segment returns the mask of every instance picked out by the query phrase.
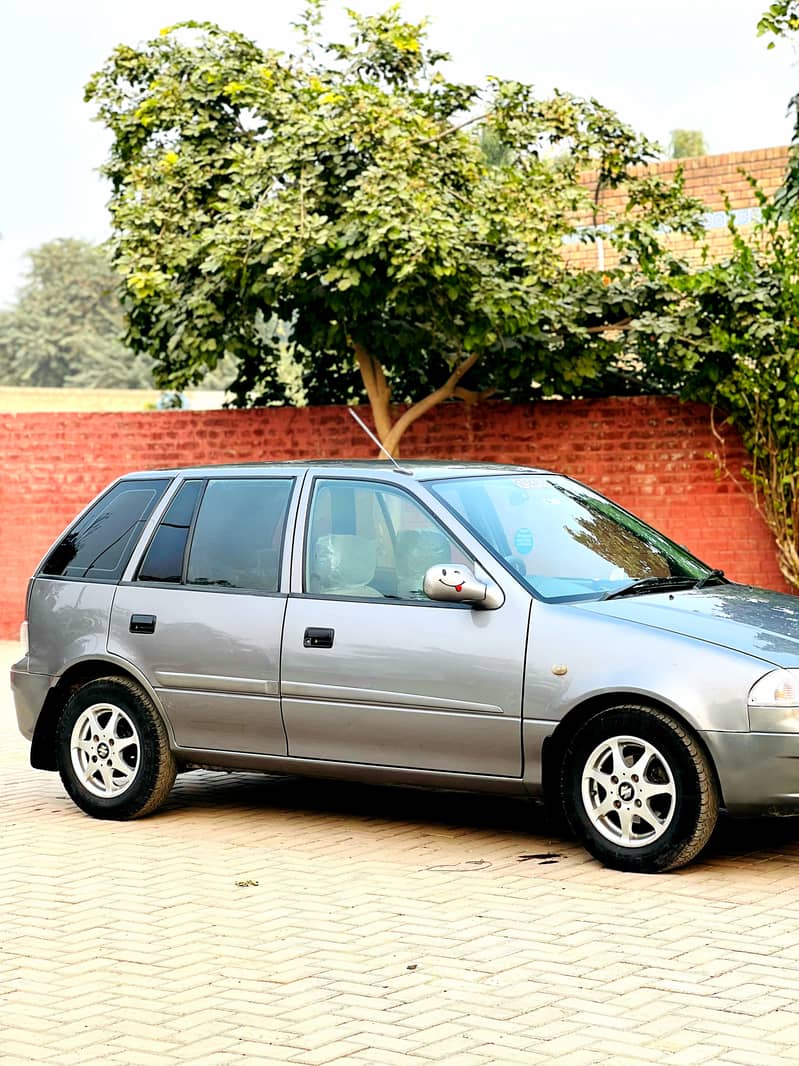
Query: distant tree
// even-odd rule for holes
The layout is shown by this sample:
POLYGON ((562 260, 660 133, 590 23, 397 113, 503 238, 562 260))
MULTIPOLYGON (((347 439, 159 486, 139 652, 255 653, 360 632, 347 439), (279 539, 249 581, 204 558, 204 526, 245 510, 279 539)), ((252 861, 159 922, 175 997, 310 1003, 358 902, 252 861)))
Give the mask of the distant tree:
POLYGON ((78 240, 64 239, 46 243, 28 253, 30 269, 15 306, 0 313, 0 384, 45 387, 152 387, 151 362, 146 356, 134 356, 123 342, 124 317, 118 293, 118 281, 105 248, 78 240))
POLYGON ((680 129, 671 130, 670 147, 670 158, 675 159, 701 156, 707 154, 707 148, 704 135, 700 130, 680 129))
POLYGON ((491 126, 483 125, 479 132, 479 144, 485 158, 491 166, 507 166, 513 162, 513 154, 509 146, 501 141, 495 130, 491 126))
POLYGON ((630 316, 631 298, 623 276, 567 270, 561 253, 565 236, 591 240, 592 232, 575 231, 576 212, 591 205, 580 175, 592 169, 603 187, 623 187, 629 194, 617 215, 603 220, 637 279, 648 283, 665 227, 692 226, 695 209, 678 186, 630 176, 630 167, 654 157, 657 149, 597 102, 561 92, 540 100, 529 85, 495 79, 483 88, 447 81, 439 68, 445 56, 427 47, 424 25, 403 21, 396 6, 374 17, 351 14, 351 35, 343 44, 320 39, 321 3, 312 1, 300 24, 302 40, 296 55, 265 51, 242 35, 207 23, 176 26, 138 48, 120 46, 86 89, 114 140, 105 172, 111 181, 116 262, 126 282, 130 345, 154 357, 159 384, 177 390, 193 383, 227 352, 239 361, 233 390, 240 405, 293 402, 280 371, 287 340, 262 328, 276 319, 287 325, 299 392, 311 403, 348 403, 367 395, 380 439, 393 452, 410 424, 446 399, 477 400, 489 393, 515 398, 577 391, 596 387, 619 345, 602 329, 630 316))

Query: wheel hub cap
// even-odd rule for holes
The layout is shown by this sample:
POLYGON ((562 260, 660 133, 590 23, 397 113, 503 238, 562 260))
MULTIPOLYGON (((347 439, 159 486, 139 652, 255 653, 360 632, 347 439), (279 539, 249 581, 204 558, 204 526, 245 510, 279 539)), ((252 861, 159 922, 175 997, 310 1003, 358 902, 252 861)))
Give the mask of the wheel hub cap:
POLYGON ((141 741, 134 722, 124 710, 110 703, 97 703, 84 710, 75 722, 70 739, 70 755, 72 767, 81 786, 92 795, 103 798, 116 798, 130 788, 137 774, 141 755, 141 741))
POLYGON ((674 817, 677 798, 677 787, 672 769, 665 755, 655 746, 642 738, 630 736, 615 736, 599 743, 586 760, 582 774, 581 791, 585 811, 594 829, 607 840, 625 848, 640 848, 655 842, 666 832, 674 817))

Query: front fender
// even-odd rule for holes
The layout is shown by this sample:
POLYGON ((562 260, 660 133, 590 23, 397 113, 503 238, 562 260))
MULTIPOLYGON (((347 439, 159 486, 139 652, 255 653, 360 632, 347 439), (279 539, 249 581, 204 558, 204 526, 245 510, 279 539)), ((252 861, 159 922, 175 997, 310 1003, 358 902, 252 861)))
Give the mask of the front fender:
POLYGON ((526 663, 524 717, 545 722, 560 722, 579 707, 591 701, 603 701, 617 694, 644 702, 656 702, 673 711, 697 732, 748 732, 747 696, 752 684, 772 666, 771 662, 711 643, 623 619, 581 611, 578 604, 535 604, 532 611, 526 663))

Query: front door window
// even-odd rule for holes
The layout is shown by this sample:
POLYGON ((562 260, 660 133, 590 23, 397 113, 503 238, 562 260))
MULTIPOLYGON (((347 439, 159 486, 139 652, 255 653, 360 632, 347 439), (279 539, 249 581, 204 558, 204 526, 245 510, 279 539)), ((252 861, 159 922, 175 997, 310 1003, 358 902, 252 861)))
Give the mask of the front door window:
POLYGON ((310 515, 305 555, 304 591, 316 595, 372 599, 425 600, 422 588, 424 575, 429 566, 452 562, 473 567, 474 561, 429 513, 404 491, 383 484, 339 479, 324 479, 316 482, 310 515))

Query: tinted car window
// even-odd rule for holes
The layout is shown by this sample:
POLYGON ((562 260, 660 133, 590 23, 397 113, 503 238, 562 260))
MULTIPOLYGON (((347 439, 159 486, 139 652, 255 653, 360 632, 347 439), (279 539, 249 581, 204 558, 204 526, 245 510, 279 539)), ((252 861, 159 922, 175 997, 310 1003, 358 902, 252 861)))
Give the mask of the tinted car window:
POLYGON ((179 583, 182 579, 184 555, 190 528, 203 482, 197 480, 186 482, 181 488, 167 510, 156 531, 139 569, 138 580, 149 581, 179 583))
POLYGON ((42 575, 101 580, 119 580, 143 526, 169 483, 168 479, 148 480, 123 481, 108 491, 65 536, 46 558, 41 570, 42 575))
POLYGON ((277 592, 279 587, 281 551, 293 479, 222 479, 209 481, 201 502, 191 545, 187 573, 187 583, 191 584, 277 592))
POLYGON ((340 479, 320 480, 316 483, 306 543, 305 592, 351 597, 426 600, 422 588, 425 570, 438 563, 457 562, 473 565, 473 561, 425 509, 406 493, 392 487, 373 482, 359 482, 340 479))

